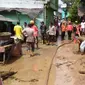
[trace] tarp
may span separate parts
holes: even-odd
[[[9,18],[7,18],[2,15],[0,15],[0,21],[4,21],[13,22],[17,22],[19,20],[13,20]]]

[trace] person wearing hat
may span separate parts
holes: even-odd
[[[35,25],[34,20],[31,20],[30,23],[31,27],[34,31],[35,43],[37,50],[38,48],[38,27]]]

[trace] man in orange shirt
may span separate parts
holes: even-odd
[[[67,27],[68,36],[68,40],[71,40],[72,30],[73,32],[73,26],[71,22],[72,21],[69,21]]]
[[[61,25],[61,39],[64,40],[66,28],[66,22],[62,22]]]

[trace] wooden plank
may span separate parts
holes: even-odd
[[[12,46],[14,44],[11,44],[3,46],[4,48]]]

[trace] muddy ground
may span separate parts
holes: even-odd
[[[53,85],[85,85],[85,55],[80,55],[82,54],[78,52],[77,54],[78,48],[78,44],[71,43],[71,44],[66,45],[60,48],[57,53],[56,56],[55,61],[54,59],[54,64],[56,67],[56,77],[55,84]]]
[[[24,50],[23,48],[23,53],[24,55],[22,57],[18,58],[12,58],[9,62],[9,63],[4,65],[0,65],[0,70],[3,71],[13,71],[18,72],[13,76],[4,81],[4,85],[47,85],[46,83],[47,83],[48,74],[51,61],[52,61],[52,57],[53,57],[56,51],[56,49],[58,46],[53,45],[55,46],[48,45],[50,46],[44,45],[43,45],[40,43],[39,47],[41,48],[37,50],[35,50],[35,55],[34,57],[30,57],[29,54],[26,53],[26,47],[23,46]],[[75,45],[72,41],[72,43],[65,45],[59,48],[57,52],[53,62],[52,64],[52,68],[50,72],[49,80],[48,85],[80,85],[85,85],[85,55],[81,55],[80,53],[77,53],[77,45]]]

